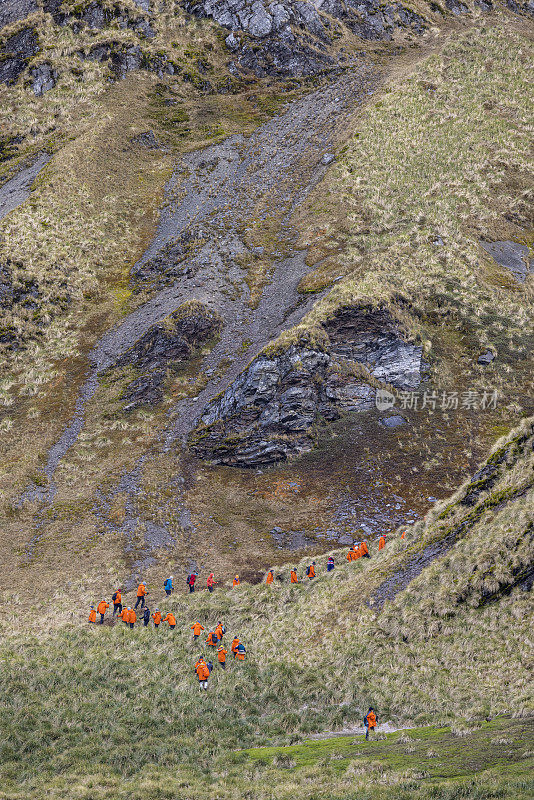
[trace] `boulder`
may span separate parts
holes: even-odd
[[[46,62],[31,68],[30,73],[30,77],[32,82],[31,87],[36,96],[40,96],[54,87],[57,79],[57,73],[50,64]]]

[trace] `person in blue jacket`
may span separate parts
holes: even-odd
[[[172,575],[166,579],[164,583],[164,588],[167,596],[170,596],[174,588],[173,585],[173,577]]]

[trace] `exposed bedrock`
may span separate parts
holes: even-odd
[[[143,336],[116,361],[112,371],[119,367],[133,366],[140,374],[128,385],[123,395],[126,405],[124,410],[130,410],[141,405],[160,403],[163,399],[163,384],[169,368],[177,369],[184,366],[199,350],[203,346],[218,335],[222,326],[222,319],[216,312],[197,301],[183,303],[176,311],[150,327]]]
[[[285,460],[291,456],[312,449],[314,442],[314,424],[337,419],[342,411],[366,411],[374,407],[376,386],[382,382],[404,389],[414,388],[420,383],[422,367],[422,348],[406,340],[396,322],[386,309],[346,308],[339,311],[324,327],[329,342],[325,350],[304,345],[292,345],[285,353],[274,355],[260,354],[237,378],[225,392],[207,405],[196,428],[189,438],[190,446],[198,456],[221,464],[251,467]]]
[[[390,40],[396,28],[406,28],[420,34],[425,28],[425,19],[399,3],[384,4],[376,0],[317,0],[310,2],[292,1],[263,3],[259,0],[184,0],[184,9],[198,17],[210,17],[230,31],[225,43],[234,54],[238,67],[254,71],[258,76],[282,74],[306,76],[343,64],[346,55],[336,55],[326,50],[340,35],[340,22],[361,38],[372,40]],[[261,48],[256,44],[261,40]]]

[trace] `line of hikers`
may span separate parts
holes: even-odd
[[[176,627],[176,620],[172,612],[168,612],[164,618],[158,607],[153,615],[145,604],[145,599],[148,594],[146,583],[141,581],[137,589],[135,606],[131,607],[122,607],[122,594],[119,588],[112,596],[113,610],[113,617],[117,616],[133,628],[138,619],[136,611],[140,607],[143,613],[140,618],[143,622],[144,626],[148,626],[152,617],[156,629],[162,623],[167,622],[172,630]],[[356,560],[361,557],[370,558],[367,540],[355,542],[346,557],[349,562]],[[97,613],[100,617],[99,623],[103,625],[106,612],[111,606],[103,598],[95,608],[92,604],[89,616],[89,623],[97,623]],[[190,593],[194,592],[198,574],[195,570],[187,575],[186,582]],[[175,589],[173,582],[175,576],[171,575],[162,583],[166,595],[170,596]],[[305,575],[310,581],[316,577],[316,562],[312,561],[306,568]],[[209,573],[206,583],[209,592],[213,591],[215,583],[214,572]],[[299,583],[297,568],[293,567],[290,571],[290,582],[294,584]],[[334,557],[329,554],[326,565],[326,571],[331,572],[335,567]],[[265,583],[270,586],[274,581],[274,570],[270,568],[265,579]],[[378,541],[378,552],[385,547],[386,538],[383,534]],[[240,578],[237,573],[233,579],[232,584],[233,588],[240,586]],[[406,537],[404,531],[400,538]]]

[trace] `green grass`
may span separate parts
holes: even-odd
[[[425,547],[447,533],[451,520],[440,520],[441,507],[409,530],[406,539],[392,538],[380,554],[371,542],[371,559],[348,564],[342,551],[336,551],[337,568],[328,576],[321,561],[316,581],[290,585],[287,567],[275,569],[275,583],[204,592],[165,598],[159,585],[149,585],[151,605],[175,611],[177,630],[127,629],[122,625],[88,626],[86,609],[101,596],[87,597],[87,607],[73,613],[69,624],[59,623],[78,589],[75,582],[51,598],[60,628],[50,615],[50,631],[16,633],[17,605],[8,603],[2,621],[1,676],[3,737],[0,743],[0,798],[41,798],[46,787],[57,798],[137,798],[145,790],[152,797],[175,797],[182,789],[201,799],[216,788],[218,797],[288,797],[299,783],[310,798],[353,797],[354,783],[377,782],[385,799],[395,790],[422,792],[420,781],[432,784],[435,797],[507,797],[527,795],[523,763],[532,753],[532,726],[526,722],[534,710],[529,658],[533,607],[530,592],[510,589],[517,564],[533,562],[532,538],[523,526],[533,510],[532,489],[521,498],[503,500],[502,508],[480,514],[448,554],[430,565],[379,613],[368,606],[381,582],[419,557]],[[192,666],[204,643],[192,643],[190,625],[198,618],[208,630],[220,620],[246,643],[248,654],[246,663],[230,662],[225,673],[216,668],[207,695],[198,693]],[[498,464],[495,485],[478,498],[475,509],[511,482],[532,478],[532,421],[494,449],[508,456]],[[302,743],[310,733],[358,726],[369,704],[378,708],[381,722],[436,727],[366,743],[344,739]],[[458,527],[473,511],[461,503],[473,486],[468,480],[448,505]],[[497,593],[493,602],[482,602],[484,581]],[[516,716],[515,720],[484,722],[499,715]],[[512,774],[508,787],[501,782],[503,768]],[[108,597],[116,583],[110,573]],[[282,752],[276,746],[296,745]],[[264,746],[271,749],[236,752]],[[303,576],[305,561],[297,567]],[[471,777],[486,770],[484,778]]]

